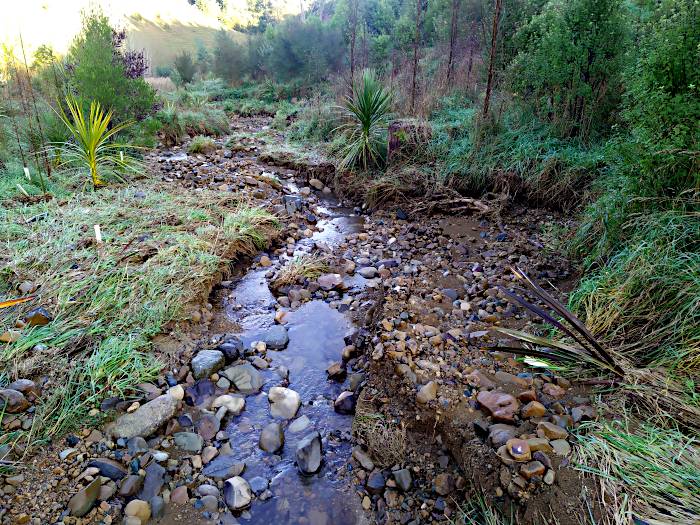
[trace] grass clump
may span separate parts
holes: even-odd
[[[27,205],[11,204],[0,208],[0,241],[3,247],[0,257],[0,294],[13,296],[18,284],[28,279],[37,285],[36,300],[12,308],[0,310],[0,327],[10,327],[31,308],[41,305],[51,313],[53,321],[44,326],[25,328],[17,342],[0,346],[0,370],[13,377],[49,376],[42,402],[37,404],[32,430],[21,435],[27,446],[75,428],[105,396],[128,396],[138,384],[155,378],[163,366],[151,352],[151,338],[162,331],[167,323],[184,317],[190,303],[206,296],[215,276],[234,257],[264,247],[277,228],[277,220],[264,210],[249,207],[235,196],[206,191],[193,194],[185,191],[163,192],[154,185],[146,184],[140,188],[106,188],[101,193],[75,194],[62,201],[54,200]],[[104,242],[97,244],[92,225],[100,224]]]
[[[215,142],[210,138],[199,135],[194,137],[188,148],[188,151],[193,154],[201,153],[203,154],[207,154],[211,153],[216,150],[217,147]]]
[[[700,518],[700,494],[697,489],[700,484],[700,453],[698,440],[671,428],[664,428],[626,418],[623,420],[590,422],[580,426],[576,451],[580,470],[597,475],[601,481],[602,499],[611,503],[604,523],[621,524],[641,520],[652,525],[669,523],[688,524],[697,523]]]
[[[663,366],[697,374],[700,370],[700,213],[677,208],[653,213],[633,215],[622,224],[622,229],[633,232],[626,244],[610,257],[606,265],[595,269],[585,277],[570,299],[573,309],[583,315],[594,334],[643,366]]]
[[[272,286],[277,289],[285,286],[292,285],[305,278],[314,279],[329,271],[329,266],[327,261],[323,256],[316,254],[305,254],[296,257],[288,261],[277,273],[272,282]]]

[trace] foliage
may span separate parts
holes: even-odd
[[[345,116],[350,121],[337,129],[344,133],[347,141],[342,153],[340,169],[350,169],[358,166],[365,170],[378,166],[382,162],[385,155],[386,142],[385,137],[386,127],[391,105],[391,93],[385,89],[372,71],[365,70],[359,83],[353,85],[352,96],[347,96],[343,105]]]
[[[79,101],[70,95],[65,101],[70,113],[70,118],[61,107],[59,114],[65,125],[71,133],[74,140],[57,144],[62,150],[60,156],[62,164],[77,169],[86,169],[89,173],[94,188],[104,185],[108,179],[113,178],[122,179],[122,174],[128,171],[137,171],[140,165],[127,154],[131,146],[111,141],[117,134],[131,125],[128,121],[109,127],[113,114],[112,110],[105,111],[98,101],[91,101],[89,115],[85,114]]]
[[[144,65],[137,56],[122,51],[120,47],[122,40],[117,38],[105,15],[97,11],[83,13],[82,29],[72,43],[67,56],[67,76],[70,89],[83,100],[98,101],[102,107],[111,109],[115,116],[115,121],[140,120],[152,113],[156,104],[155,92],[143,79]]]
[[[230,83],[239,82],[242,80],[246,72],[246,53],[244,48],[235,42],[227,32],[222,30],[217,34],[213,60],[213,68],[216,75]]]
[[[187,84],[193,81],[196,71],[196,67],[191,54],[187,51],[183,51],[174,59],[174,67],[183,83]]]
[[[529,34],[523,50],[512,63],[511,84],[527,103],[533,104],[539,117],[552,122],[562,136],[578,136],[587,137],[593,132],[607,129],[612,121],[620,95],[620,76],[626,30],[620,0],[551,0],[524,30]]]

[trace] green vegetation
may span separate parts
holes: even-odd
[[[374,73],[370,71],[364,71],[359,85],[353,85],[352,96],[347,97],[343,106],[349,121],[337,129],[343,132],[346,145],[342,151],[342,159],[339,166],[341,170],[359,166],[365,170],[378,166],[382,163],[385,157],[386,143],[386,127],[391,101],[391,96],[378,81]]]
[[[24,330],[20,340],[0,350],[0,363],[3,368],[22,362],[20,372],[24,377],[42,368],[45,360],[52,360],[50,397],[38,406],[32,431],[25,435],[30,441],[59,434],[74,427],[102,399],[110,395],[127,395],[140,383],[155,378],[162,365],[149,353],[150,341],[170,320],[183,318],[199,290],[204,295],[213,276],[238,254],[253,253],[264,246],[275,230],[277,221],[265,211],[247,207],[235,196],[212,192],[162,191],[154,184],[146,183],[137,188],[108,188],[94,193],[74,194],[65,202],[51,201],[25,206],[5,202],[0,215],[3,269],[0,279],[0,292],[4,297],[16,289],[19,279],[33,281],[40,289],[39,299],[14,308],[0,310],[0,326],[10,326],[30,308],[50,302],[54,320],[47,325]],[[103,243],[96,243],[93,224],[101,225]],[[27,224],[19,218],[37,215],[45,219]]]
[[[156,102],[154,90],[142,79],[146,68],[145,60],[142,54],[122,50],[122,45],[125,35],[114,31],[105,15],[98,11],[84,13],[82,30],[73,42],[66,58],[66,70],[68,81],[67,90],[77,93],[85,101],[97,101],[105,108],[112,109],[119,122],[132,119],[140,120],[152,113]]]
[[[216,148],[216,144],[214,142],[211,138],[199,135],[194,137],[188,147],[188,151],[194,154],[199,153],[203,153],[205,154],[213,152]]]
[[[61,107],[60,117],[72,135],[72,141],[56,145],[62,149],[60,156],[62,165],[72,166],[78,169],[86,169],[91,177],[93,187],[104,185],[106,180],[113,178],[123,180],[120,173],[130,170],[137,171],[139,166],[129,155],[130,146],[114,142],[110,140],[130,125],[130,121],[124,121],[110,128],[110,124],[113,114],[112,110],[105,112],[100,103],[95,101],[91,102],[89,115],[85,115],[79,102],[73,97],[69,96],[66,101],[70,114],[69,118]]]

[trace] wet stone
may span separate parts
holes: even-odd
[[[113,460],[106,458],[99,458],[93,460],[88,463],[88,467],[93,467],[99,470],[100,475],[111,479],[117,481],[128,475],[126,469],[119,463]]]
[[[233,384],[237,390],[245,394],[251,394],[259,392],[264,383],[264,379],[258,370],[253,365],[246,363],[228,368],[223,373]]]
[[[513,421],[519,405],[518,401],[511,395],[503,392],[487,391],[482,391],[477,396],[477,400],[488,415],[491,415],[494,421],[508,423]]]
[[[71,516],[82,517],[86,515],[92,508],[99,494],[101,485],[100,478],[97,478],[88,485],[80,490],[74,495],[70,499],[67,506]]]
[[[224,496],[225,502],[230,509],[235,510],[239,510],[247,507],[251,503],[252,497],[251,489],[247,481],[241,477],[237,476],[226,480],[224,487]]]
[[[438,494],[442,496],[446,496],[453,492],[455,488],[455,481],[453,476],[449,473],[441,473],[434,478],[433,483],[433,490]]]
[[[272,387],[269,392],[268,399],[270,403],[270,410],[273,417],[285,419],[291,419],[295,417],[301,403],[300,397],[298,393],[288,388],[280,387]]]
[[[245,406],[245,400],[243,397],[226,394],[218,397],[212,402],[211,408],[216,409],[223,407],[226,409],[227,413],[233,416],[237,416],[241,413]]]
[[[412,477],[409,469],[404,468],[397,470],[392,473],[397,485],[401,490],[405,492],[411,489],[412,483]]]
[[[366,484],[366,488],[369,493],[375,495],[381,494],[384,490],[386,485],[386,481],[382,472],[380,471],[374,471],[368,476]]]
[[[529,461],[531,458],[531,451],[527,441],[520,439],[514,438],[509,440],[506,444],[506,448],[511,457],[517,461],[521,462],[525,461]]]
[[[284,434],[281,425],[273,422],[268,424],[262,429],[259,440],[259,447],[266,452],[274,453],[280,450],[284,444]]]
[[[0,412],[4,412],[12,414],[20,413],[26,411],[31,405],[24,395],[19,391],[7,388],[9,389],[0,389]]]
[[[249,484],[252,491],[256,496],[261,494],[263,492],[268,488],[269,483],[267,479],[260,476],[256,476],[249,480]]]
[[[153,462],[146,467],[145,471],[146,473],[141,491],[139,495],[140,498],[147,501],[159,495],[164,483],[164,477],[166,473],[166,469],[157,463]]]
[[[499,423],[498,424],[494,424],[488,427],[488,433],[489,440],[494,448],[498,448],[503,445],[505,445],[508,441],[516,436],[516,430],[515,426]]]
[[[220,428],[220,421],[214,414],[205,414],[197,421],[196,426],[198,434],[206,441],[211,441],[216,435]]]
[[[200,350],[194,357],[192,360],[191,365],[193,376],[197,379],[207,378],[222,368],[225,363],[225,358],[223,352],[216,350]]]
[[[300,471],[305,474],[312,474],[318,471],[321,465],[322,457],[322,446],[321,437],[318,432],[313,432],[302,439],[298,444],[295,452],[296,462]]]
[[[245,470],[245,463],[240,461],[234,456],[230,454],[224,454],[218,456],[215,458],[203,468],[202,473],[204,476],[215,479],[226,479],[240,475]]]
[[[122,415],[115,422],[110,429],[111,435],[116,438],[130,438],[138,436],[146,437],[154,433],[169,419],[173,417],[178,405],[178,400],[167,394],[165,394],[154,399],[139,407],[136,411]]]
[[[174,434],[174,440],[176,445],[181,449],[186,451],[198,453],[201,451],[203,444],[203,438],[197,434],[190,432],[179,432]]]
[[[545,466],[541,462],[537,461],[531,461],[523,465],[522,465],[520,469],[520,473],[524,478],[529,479],[537,478],[538,477],[542,477],[545,471]]]
[[[339,413],[344,414],[353,414],[355,409],[356,402],[356,398],[353,392],[345,391],[340,394],[334,403],[334,410]]]
[[[197,406],[204,405],[215,393],[215,385],[208,379],[201,379],[191,386],[185,389],[185,401],[190,406]]]

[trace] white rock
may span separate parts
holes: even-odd
[[[238,476],[225,480],[224,493],[224,498],[227,505],[230,509],[235,510],[243,509],[249,505],[252,499],[252,492],[250,486],[246,480],[239,476]]]
[[[268,396],[272,416],[287,419],[293,418],[298,410],[301,403],[299,394],[296,392],[290,389],[282,387],[272,387],[269,392]]]
[[[241,397],[227,394],[218,397],[214,400],[211,406],[212,409],[216,409],[220,407],[224,407],[227,411],[229,413],[235,416],[239,415],[245,406],[245,399]]]

